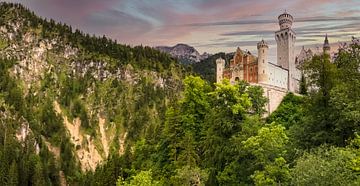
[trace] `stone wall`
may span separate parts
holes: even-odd
[[[268,104],[266,104],[265,108],[267,112],[267,115],[270,114],[277,109],[281,102],[288,92],[286,89],[279,88],[274,86],[263,84],[254,84],[261,86],[264,90],[264,96],[268,98],[269,100]]]
[[[268,83],[266,83],[270,86],[275,86],[280,88],[287,89],[288,87],[288,71],[285,69],[281,68],[281,67],[271,63],[268,63]]]

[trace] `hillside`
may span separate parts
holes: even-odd
[[[33,167],[48,171],[46,174],[53,174],[54,180],[45,180],[46,183],[56,181],[58,173],[65,174],[68,180],[78,179],[79,171],[93,170],[112,153],[124,154],[125,149],[151,129],[156,128],[164,119],[166,107],[176,100],[182,87],[182,80],[186,74],[185,69],[180,66],[168,55],[148,47],[131,47],[119,44],[105,37],[96,37],[71,28],[67,25],[40,18],[19,4],[0,3],[0,58],[4,59],[1,63],[1,86],[0,101],[2,105],[2,119],[12,120],[13,124],[10,131],[10,126],[5,126],[5,133],[1,132],[1,139],[11,136],[16,136],[19,142],[11,141],[19,146],[12,151],[15,155],[7,158],[13,159],[1,163],[5,170],[14,162],[25,163],[26,158],[34,158],[38,159]],[[29,154],[18,154],[23,144],[29,144]],[[21,168],[18,174],[29,174],[27,169]],[[42,153],[53,154],[56,162],[48,155],[44,158]],[[50,159],[53,164],[48,166]],[[23,182],[30,181],[24,178]],[[30,179],[32,175],[26,175]]]
[[[233,57],[235,55],[232,53],[227,54],[223,53],[218,53],[213,55],[212,55],[200,61],[201,62],[191,64],[193,71],[198,74],[204,79],[211,83],[215,83],[216,81],[216,59],[220,58],[221,56],[228,64]]]

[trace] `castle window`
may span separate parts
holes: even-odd
[[[265,62],[263,58],[263,64]]]
[[[265,74],[265,71],[263,69],[263,74]]]
[[[264,53],[264,48],[262,52]]]

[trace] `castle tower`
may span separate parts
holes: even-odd
[[[279,65],[283,68],[288,70],[289,74],[288,81],[288,90],[294,92],[295,92],[296,88],[295,75],[296,66],[295,68],[295,47],[296,35],[294,31],[293,31],[291,27],[294,20],[292,16],[285,11],[283,14],[279,15],[278,19],[279,21],[280,30],[275,32],[275,36],[277,44],[277,64]]]
[[[323,50],[324,54],[330,55],[330,50],[331,48],[329,43],[327,34],[326,34],[323,46]]]
[[[267,65],[268,59],[268,50],[269,48],[267,44],[263,39],[261,42],[257,43],[258,55],[258,83],[267,83],[268,81],[268,63]]]
[[[220,59],[219,57],[216,61],[216,82],[218,83],[222,82],[223,78],[223,73],[225,66],[225,60],[220,57]]]

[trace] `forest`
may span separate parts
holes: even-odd
[[[354,37],[351,43],[343,45],[332,59],[325,54],[315,56],[302,66],[303,76],[300,89],[301,94],[288,93],[276,111],[268,115],[264,107],[268,101],[263,95],[263,88],[240,81],[233,86],[227,79],[220,83],[213,83],[212,70],[204,70],[203,77],[198,74],[202,67],[184,67],[168,55],[147,47],[138,46],[134,48],[122,45],[105,37],[90,36],[78,30],[73,31],[70,26],[39,18],[21,5],[2,3],[0,7],[0,25],[5,24],[3,20],[20,19],[28,20],[22,31],[38,29],[40,39],[60,38],[65,43],[80,49],[80,56],[75,59],[86,64],[88,59],[107,60],[111,65],[109,70],[130,65],[140,74],[147,70],[156,73],[174,83],[162,89],[155,87],[150,76],[142,75],[136,86],[117,79],[101,81],[89,76],[70,75],[61,65],[56,66],[59,71],[47,73],[39,81],[38,87],[34,85],[26,92],[22,80],[13,76],[11,69],[19,62],[15,55],[11,60],[1,56],[0,66],[0,185],[62,185],[64,178],[69,185],[127,185],[141,186],[164,185],[295,185],[360,185],[360,41]],[[99,112],[91,105],[98,105],[117,134],[126,131],[128,135],[123,153],[119,153],[119,144],[112,143],[108,157],[93,171],[83,171],[76,156],[76,151],[83,146],[74,146],[64,125],[63,117],[54,110],[53,101],[58,101],[68,118],[80,118],[83,132],[95,139],[99,138],[98,130],[92,112]],[[0,51],[7,48],[10,42],[0,36]],[[49,144],[59,149],[59,156],[55,156],[51,151]],[[19,128],[25,128],[26,139],[19,137]],[[52,51],[54,55],[60,53],[63,43]],[[19,35],[15,43],[21,43],[23,37]],[[46,58],[45,63],[52,62]],[[88,94],[88,89],[94,91]]]
[[[183,96],[176,105],[167,109],[164,123],[138,141],[133,149],[128,151],[122,156],[111,156],[107,163],[101,166],[93,173],[87,175],[86,184],[99,185],[241,185],[359,185],[360,158],[360,137],[358,133],[360,121],[360,74],[359,70],[360,62],[360,50],[359,41],[354,38],[352,44],[343,46],[338,52],[333,62],[327,54],[317,56],[304,64],[303,71],[307,78],[302,81],[302,95],[296,95],[289,93],[284,99],[278,109],[266,118],[261,117],[264,112],[263,107],[267,100],[263,96],[262,87],[250,86],[244,81],[232,86],[227,80],[212,87],[207,81],[195,76],[189,76],[184,79],[185,88],[183,92]]]

